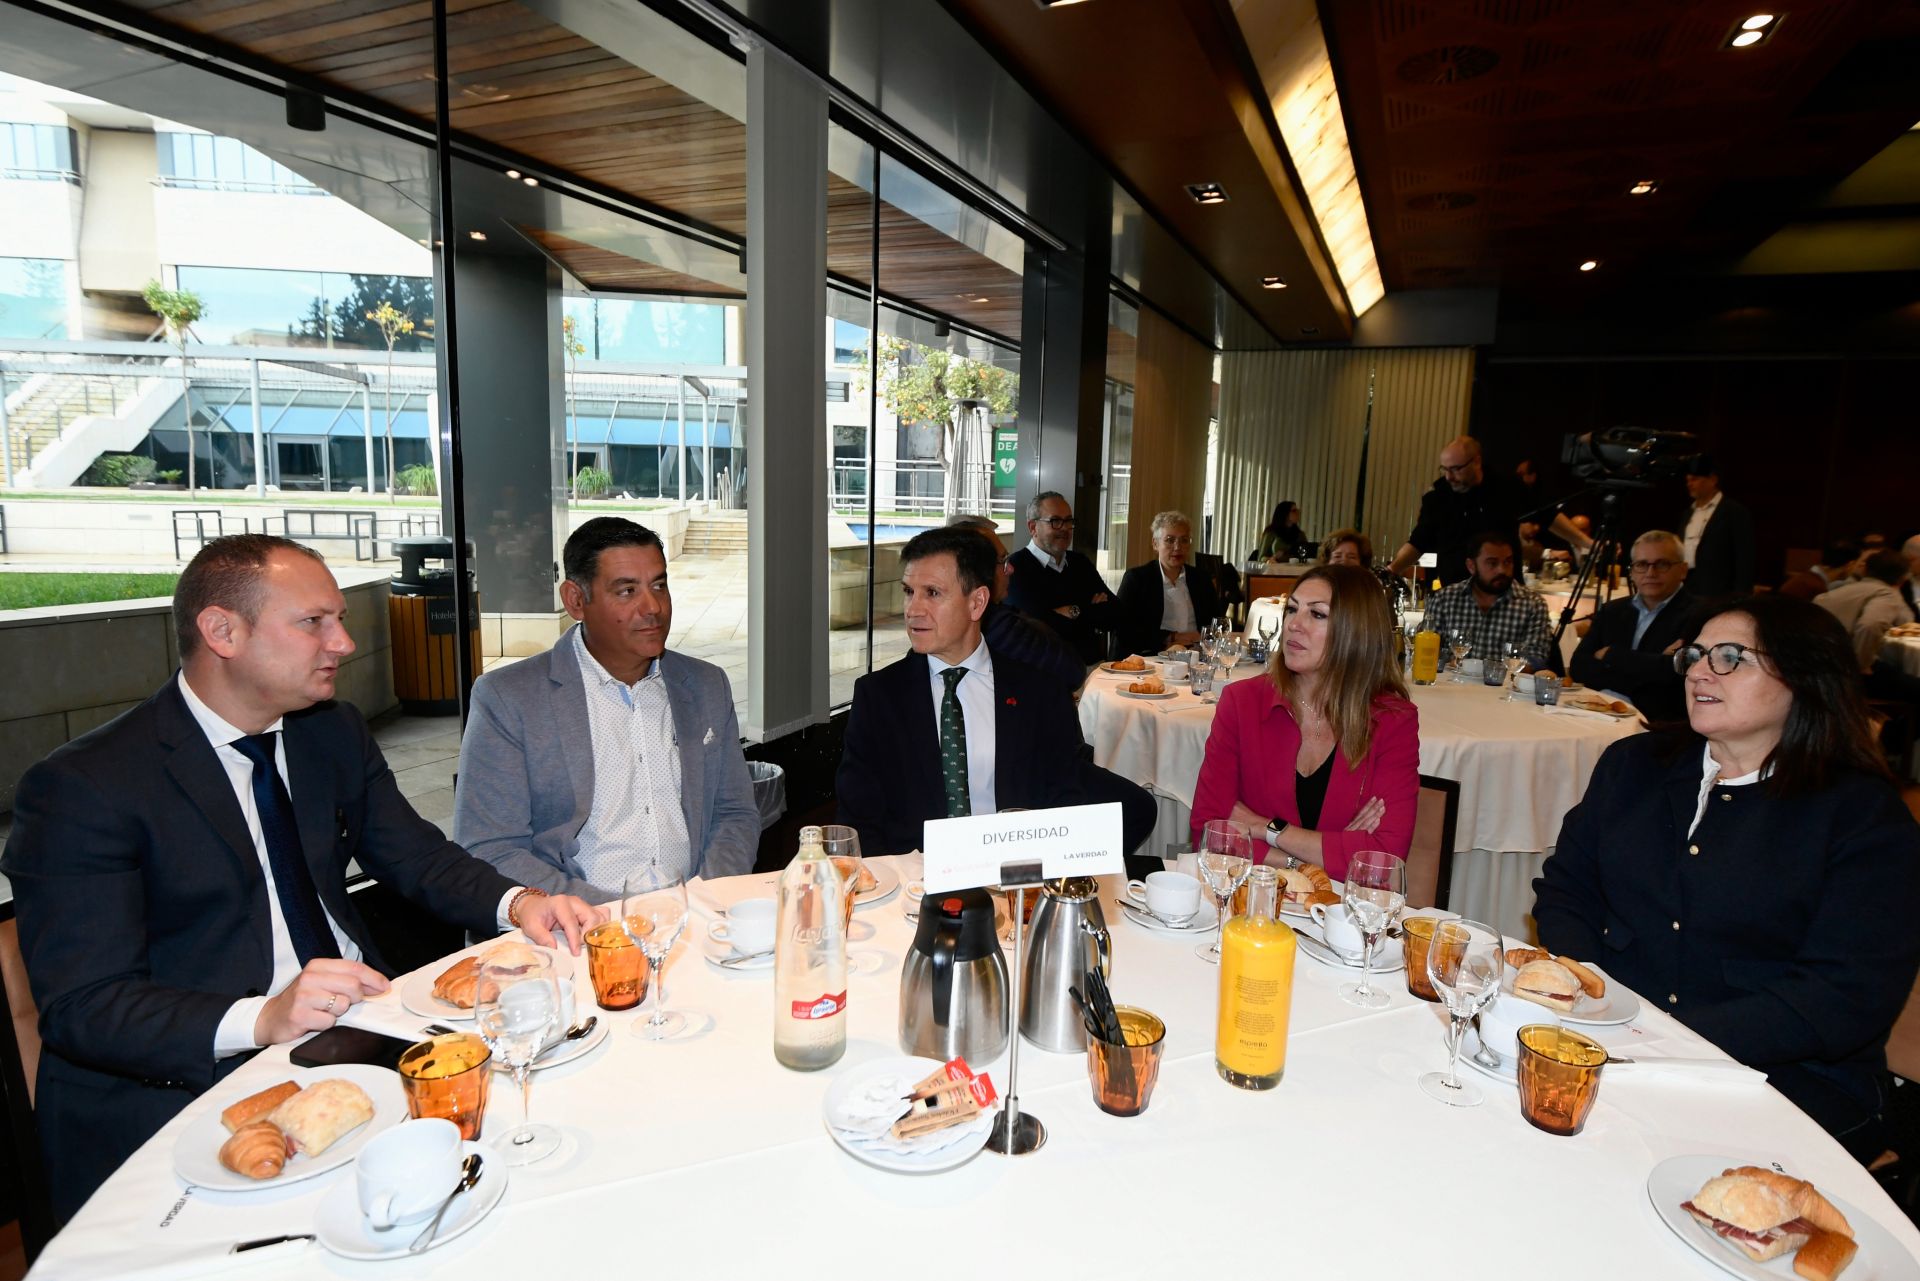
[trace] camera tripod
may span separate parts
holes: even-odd
[[[1571,622],[1597,567],[1615,563],[1629,549],[1617,535],[1619,496],[1615,491],[1602,487],[1601,514],[1595,537],[1575,579],[1572,594],[1561,612],[1553,632],[1549,654],[1556,659],[1561,655],[1561,640]],[[1606,595],[1598,604],[1605,605],[1612,597],[1610,579]],[[1551,510],[1555,512],[1576,494],[1552,506]],[[1525,519],[1538,519],[1531,512]]]

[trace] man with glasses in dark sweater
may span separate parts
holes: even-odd
[[[1046,490],[1030,502],[1027,526],[1032,541],[1007,559],[1011,573],[1006,603],[1054,629],[1086,665],[1104,657],[1097,629],[1111,630],[1117,622],[1117,605],[1090,559],[1070,548],[1075,522],[1070,505],[1060,493]]]

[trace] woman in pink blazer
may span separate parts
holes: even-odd
[[[1296,585],[1287,603],[1280,647],[1270,661],[1266,678],[1232,684],[1222,693],[1195,790],[1191,829],[1197,845],[1205,821],[1224,818],[1241,822],[1254,832],[1259,856],[1322,864],[1334,879],[1342,879],[1354,851],[1377,848],[1405,857],[1413,833],[1418,785],[1418,717],[1393,660],[1391,615],[1381,586],[1372,574],[1353,566],[1331,565],[1313,569]]]

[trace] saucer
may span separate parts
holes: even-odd
[[[314,1229],[318,1245],[341,1257],[360,1260],[379,1260],[408,1257],[410,1246],[430,1220],[377,1232],[370,1228],[358,1205],[356,1180],[343,1177],[323,1199],[317,1211]],[[427,1251],[459,1236],[484,1219],[505,1195],[509,1168],[486,1144],[469,1141],[462,1143],[463,1153],[481,1153],[483,1160],[480,1178],[473,1188],[452,1201]]]
[[[1158,933],[1178,935],[1203,934],[1214,930],[1217,920],[1217,911],[1213,903],[1203,898],[1195,915],[1184,925],[1171,925],[1144,909],[1136,906],[1124,899],[1117,900],[1118,906],[1129,921],[1145,929]]]
[[[562,1039],[535,1057],[530,1069],[535,1071],[557,1066],[574,1061],[584,1056],[605,1040],[610,1031],[610,1022],[605,1018],[600,1018],[594,1029],[585,1036],[573,1041]],[[495,1062],[495,1070],[506,1071],[505,1066]]]
[[[1463,1035],[1460,1057],[1460,1062],[1463,1067],[1471,1068],[1482,1075],[1512,1086],[1517,1086],[1517,1058],[1513,1055],[1500,1055],[1501,1067],[1497,1070],[1488,1067],[1472,1056],[1481,1045],[1477,1032],[1470,1026]]]
[[[741,955],[728,944],[710,938],[696,944],[698,949],[705,960],[716,969],[733,972],[757,973],[772,970],[776,953],[772,950],[748,960],[736,960]]]
[[[1362,955],[1358,953],[1349,954],[1326,942],[1323,935],[1306,932],[1295,924],[1295,933],[1319,946],[1300,949],[1304,954],[1329,967],[1357,973],[1362,970]],[[1384,938],[1376,945],[1372,974],[1376,976],[1398,973],[1405,969],[1404,949],[1394,945],[1392,941]]]

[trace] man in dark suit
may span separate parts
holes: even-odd
[[[357,710],[332,701],[338,666],[356,647],[343,626],[344,600],[320,557],[286,539],[244,534],[207,543],[180,577],[173,602],[182,672],[142,705],[58,750],[26,772],[17,789],[14,826],[0,865],[13,884],[20,939],[44,1038],[35,1106],[56,1216],[69,1217],[124,1159],[187,1104],[259,1049],[331,1027],[359,999],[388,989],[384,966],[344,884],[349,859],[446,921],[490,933],[510,923],[545,945],[561,930],[574,950],[595,912],[578,899],[526,890],[446,840],[407,804]]]
[[[1064,496],[1049,490],[1038,495],[1029,506],[1030,543],[1008,557],[1007,566],[1011,574],[1005,603],[1057,631],[1079,657],[1083,667],[1104,657],[1096,629],[1110,630],[1116,625],[1118,610],[1099,574],[1087,556],[1070,549],[1075,520]]]
[[[1633,703],[1651,721],[1682,721],[1685,716],[1683,678],[1673,668],[1672,655],[1691,639],[1700,622],[1698,598],[1685,586],[1688,573],[1678,537],[1657,529],[1641,535],[1632,546],[1630,568],[1636,593],[1598,609],[1569,666],[1569,677],[1591,687],[1611,691]]]
[[[1156,654],[1171,644],[1190,644],[1198,640],[1200,630],[1220,615],[1216,592],[1207,575],[1191,567],[1193,522],[1182,512],[1168,511],[1156,514],[1151,527],[1156,560],[1127,570],[1120,585],[1121,620],[1120,649],[1125,654]]]
[[[1908,563],[1910,574],[1905,584],[1899,589],[1903,600],[1916,621],[1920,621],[1920,534],[1906,539],[1901,550]]]
[[[1756,581],[1756,539],[1752,511],[1722,492],[1714,460],[1704,453],[1689,461],[1685,483],[1692,502],[1681,528],[1691,590],[1704,601],[1711,602],[1750,594]]]
[[[930,818],[1088,803],[1079,775],[1081,735],[1069,691],[1028,666],[993,652],[980,632],[996,567],[989,545],[971,530],[949,527],[926,531],[909,542],[901,554],[904,613],[912,654],[857,680],[836,782],[839,820],[858,829],[865,854],[892,854],[923,848],[923,823]]]

